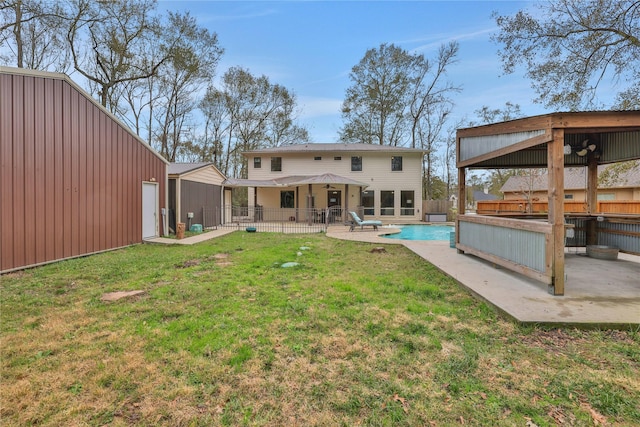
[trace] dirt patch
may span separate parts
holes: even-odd
[[[199,265],[201,262],[201,260],[195,259],[191,259],[193,260],[188,260],[181,264],[178,264],[174,267],[179,268],[186,268]]]
[[[112,302],[117,301],[124,298],[127,298],[143,294],[146,292],[138,289],[133,291],[119,291],[108,293],[102,295],[101,300],[107,302]]]
[[[233,265],[233,264],[229,259],[229,254],[227,253],[221,253],[210,256],[206,259],[211,260],[215,260],[215,265],[221,267],[225,267]]]

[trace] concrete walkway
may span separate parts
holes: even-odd
[[[379,236],[397,231],[383,227],[377,232],[365,230],[349,232],[348,227],[330,227],[326,235],[333,238],[383,244],[402,244],[453,278],[475,295],[485,300],[502,312],[522,323],[569,325],[592,327],[622,328],[640,324],[640,257],[623,254],[615,261],[598,260],[586,257],[584,253],[568,252],[565,259],[567,277],[564,296],[554,296],[548,293],[546,285],[542,283],[494,265],[472,255],[458,254],[456,249],[449,247],[449,242],[437,241],[415,241],[388,239]]]
[[[381,235],[399,232],[399,229],[386,226],[377,231],[356,229],[350,233],[348,226],[330,226],[326,235],[332,238],[381,244],[402,244],[455,280],[476,296],[486,301],[505,314],[522,323],[591,327],[624,328],[634,325],[640,325],[640,257],[623,254],[615,261],[595,260],[571,249],[566,255],[565,268],[567,277],[564,296],[554,296],[548,293],[546,285],[542,283],[494,265],[472,255],[458,254],[457,250],[449,247],[449,242],[439,241],[412,241],[383,238]],[[183,239],[155,238],[144,242],[149,243],[190,245],[231,233],[237,228],[221,228]]]
[[[220,227],[216,229],[204,232],[200,234],[181,239],[172,238],[158,237],[150,239],[145,239],[143,243],[159,244],[172,245],[170,244],[183,245],[191,245],[225,235],[237,230],[234,228],[228,228]]]

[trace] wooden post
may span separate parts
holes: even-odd
[[[586,187],[587,214],[592,215],[598,212],[597,203],[598,172],[597,168],[598,166],[597,159],[593,154],[595,153],[589,153],[588,157],[587,174],[587,189]],[[586,245],[597,245],[597,226],[596,221],[592,218],[586,222]]]
[[[565,282],[564,265],[565,265],[564,254],[565,223],[564,214],[564,129],[552,129],[553,141],[547,145],[547,159],[549,179],[548,194],[548,220],[552,227],[552,235],[550,241],[551,247],[547,246],[545,250],[553,252],[552,263],[552,282],[550,291],[555,295],[564,295],[564,286]]]
[[[458,168],[458,210],[455,223],[455,240],[456,246],[460,241],[460,237],[459,216],[465,214],[466,202],[466,170],[463,166],[463,168]],[[465,252],[460,250],[456,251],[460,254]],[[459,144],[459,138],[458,141]]]

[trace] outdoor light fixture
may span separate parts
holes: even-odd
[[[566,155],[570,155],[572,151],[571,146],[569,144],[565,144],[564,147],[564,154]]]

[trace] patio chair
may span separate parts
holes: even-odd
[[[353,223],[352,221],[350,228],[350,231],[353,231],[356,225],[360,226],[362,230],[365,226],[372,226],[374,230],[378,230],[378,226],[382,226],[382,222],[378,220],[364,220],[360,219],[358,215],[355,212],[351,211],[349,213],[353,219]]]

